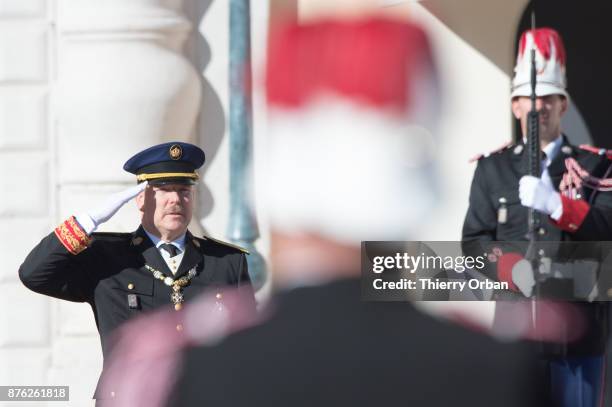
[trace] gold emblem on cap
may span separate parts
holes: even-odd
[[[174,160],[178,160],[181,158],[182,154],[182,149],[180,146],[180,145],[175,144],[170,147],[169,152],[170,158]]]

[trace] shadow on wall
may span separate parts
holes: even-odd
[[[538,27],[548,26],[558,30],[563,37],[567,53],[567,66],[568,88],[571,98],[570,112],[564,117],[563,127],[575,144],[590,143],[600,147],[612,148],[612,140],[607,99],[612,92],[612,82],[608,79],[612,70],[612,55],[608,49],[606,39],[610,38],[609,21],[612,11],[612,1],[594,1],[582,3],[574,1],[538,0],[535,2],[536,22]],[[531,1],[524,10],[516,35],[517,41],[521,32],[529,27],[534,2]]]
[[[571,97],[569,110],[563,120],[563,128],[575,144],[589,143],[608,148],[612,148],[612,139],[607,121],[607,106],[604,99],[612,92],[612,83],[606,79],[612,69],[612,56],[597,45],[601,39],[608,37],[607,26],[609,17],[612,13],[612,2],[591,2],[586,6],[578,6],[575,1],[546,0],[537,0],[536,18],[538,27],[549,26],[558,30],[564,38],[568,56],[568,86]],[[521,32],[529,27],[532,2],[525,0],[506,2],[493,2],[489,0],[423,0],[422,5],[456,34],[508,75],[510,85],[516,53],[516,45]],[[515,125],[515,136],[519,128]]]
[[[425,8],[446,26],[490,61],[511,78],[514,63],[513,42],[517,24],[528,0],[512,1],[468,0],[423,0],[421,4]]]
[[[211,48],[199,29],[202,20],[214,0],[187,0],[184,4],[185,15],[193,23],[194,33],[188,43],[186,50],[187,54],[197,71],[201,74],[202,93],[202,101],[197,124],[195,141],[206,153],[206,163],[202,171],[202,181],[199,185],[199,197],[198,212],[194,218],[204,218],[210,214],[214,205],[214,198],[210,189],[206,184],[206,174],[211,163],[215,158],[226,130],[226,117],[221,100],[212,85],[203,74],[212,57]]]

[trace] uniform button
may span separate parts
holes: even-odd
[[[541,248],[538,252],[539,256],[544,257],[545,255],[545,251],[542,249]]]
[[[112,391],[110,393],[111,398],[114,398],[115,397],[115,393],[116,392]]]
[[[222,294],[219,292],[217,293],[216,294],[216,299],[220,299],[222,298]]]
[[[612,288],[609,288],[607,291],[607,293],[608,297],[612,297]]]
[[[129,283],[128,285],[128,289],[130,290],[134,289],[134,285],[133,283]]]
[[[577,225],[576,225],[572,223],[571,224],[570,222],[569,227],[571,230],[576,230],[578,229]]]
[[[545,235],[547,232],[545,228],[541,227],[538,230],[538,234],[541,236]]]
[[[183,325],[181,324],[177,324],[176,326],[176,330],[180,332],[181,331],[183,330]]]

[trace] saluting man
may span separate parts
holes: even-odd
[[[107,355],[110,349],[109,336],[116,328],[128,320],[154,308],[165,307],[180,311],[184,301],[189,301],[207,288],[213,288],[222,296],[222,286],[232,286],[247,290],[255,306],[244,250],[210,238],[195,237],[187,230],[194,209],[195,186],[199,177],[196,170],[204,164],[205,154],[199,147],[184,142],[170,142],[151,147],[135,155],[125,163],[124,170],[136,175],[137,185],[112,196],[100,208],[68,218],[37,245],[29,254],[19,270],[20,279],[29,289],[42,294],[70,301],[89,303],[93,310],[102,345],[103,355]],[[98,226],[111,218],[123,205],[134,197],[141,216],[141,226],[134,233],[94,233]],[[96,399],[115,397],[114,391],[104,395],[96,394]],[[180,332],[183,326],[177,325],[175,329]],[[164,338],[150,338],[154,341]]]
[[[561,131],[561,119],[567,110],[569,97],[566,87],[566,55],[561,37],[554,29],[546,28],[525,31],[521,36],[512,87],[512,112],[521,124],[522,140],[479,159],[472,182],[468,209],[463,227],[462,237],[464,252],[480,252],[492,241],[523,241],[527,240],[528,206],[550,216],[543,219],[541,226],[537,231],[539,241],[598,240],[598,235],[591,235],[577,222],[571,222],[570,215],[576,211],[567,209],[570,201],[561,197],[557,192],[566,168],[566,160],[572,159],[592,174],[602,177],[610,166],[610,162],[603,156],[575,147]],[[552,352],[545,355],[550,370],[553,395],[562,406],[595,406],[600,395],[607,330],[607,307],[596,304],[581,304],[581,309],[589,322],[589,331],[579,342],[571,343],[563,353]],[[530,50],[535,47],[536,59],[536,108],[539,112],[540,140],[543,157],[541,178],[526,177],[528,156],[525,146],[527,133],[527,115],[531,109]],[[520,255],[499,252],[499,261],[487,270],[490,278],[508,282],[510,287],[529,296],[533,287],[533,277],[530,269],[525,282],[525,269],[517,266],[525,263]],[[612,207],[612,194],[601,194],[595,189],[583,188],[582,195],[575,197],[588,202],[594,207]]]

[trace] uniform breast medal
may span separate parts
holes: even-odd
[[[197,265],[188,271],[186,276],[183,276],[175,280],[171,277],[165,275],[160,271],[146,264],[145,265],[146,269],[152,272],[154,278],[158,279],[164,282],[165,285],[170,286],[172,290],[170,297],[176,311],[182,309],[182,304],[184,301],[183,288],[189,285],[192,278],[196,276],[197,272],[196,271]]]

